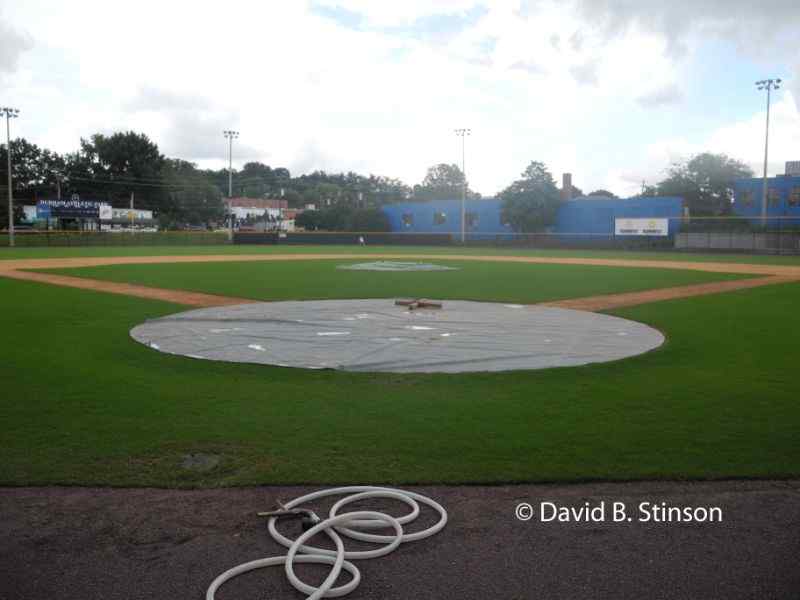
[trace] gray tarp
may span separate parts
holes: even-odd
[[[665,339],[660,332],[643,324],[602,314],[549,307],[445,300],[443,309],[410,310],[395,305],[392,299],[369,299],[258,303],[194,310],[148,321],[133,328],[130,335],[138,341],[162,352],[220,361],[256,363],[305,368],[328,368],[352,371],[429,372],[499,371],[517,369],[537,369],[608,361],[636,355],[660,346]]]

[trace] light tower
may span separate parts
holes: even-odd
[[[767,174],[768,164],[769,124],[771,92],[772,89],[780,89],[780,84],[782,80],[778,79],[768,79],[755,82],[758,90],[767,90],[766,128],[765,137],[765,146],[763,176],[762,203],[762,224],[766,226],[767,220],[768,186],[768,178]]]
[[[223,133],[229,142],[229,181],[228,192],[229,204],[230,238],[233,242],[234,214],[232,200],[232,143],[234,139],[239,137],[239,132],[232,130],[224,130]]]
[[[19,114],[19,110],[11,107],[0,107],[0,114],[4,114],[6,118],[7,132],[7,162],[8,210],[8,224],[9,246],[11,247],[15,246],[14,237],[13,196],[12,187],[12,183],[10,135],[10,118],[17,118]]]
[[[465,241],[466,219],[465,210],[466,192],[467,184],[465,166],[465,138],[471,134],[471,129],[467,128],[459,128],[454,130],[457,136],[461,137],[462,141],[462,187],[461,210],[461,239],[462,245]]]

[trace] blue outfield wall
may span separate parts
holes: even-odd
[[[437,200],[427,202],[408,202],[384,205],[382,209],[389,219],[392,232],[425,233],[460,234],[461,199]],[[466,201],[465,206],[467,225],[466,230],[473,238],[480,235],[495,236],[499,234],[509,234],[513,232],[511,228],[501,222],[501,203],[496,199],[471,199]]]
[[[771,227],[778,227],[782,223],[800,224],[800,176],[780,176],[768,178],[768,192],[767,217],[774,217],[766,223]],[[748,217],[753,224],[761,224],[763,188],[763,178],[758,178],[738,179],[734,184],[734,196],[733,211],[737,216]]]
[[[615,218],[669,218],[669,236],[674,235],[679,229],[683,208],[683,199],[679,197],[634,197],[626,199],[593,196],[571,199],[561,204],[553,233],[564,234],[591,234],[601,236],[615,235]]]
[[[679,229],[679,219],[682,215],[683,199],[678,197],[639,197],[620,199],[593,196],[573,199],[562,203],[558,213],[555,226],[551,228],[550,233],[566,235],[575,234],[590,234],[600,236],[614,236],[616,218],[670,218],[670,236]],[[388,218],[392,232],[460,234],[460,219],[461,203],[460,199],[424,202],[408,202],[385,205],[382,209]],[[498,199],[466,200],[467,232],[472,238],[504,236],[512,234],[513,230],[501,221],[501,203]]]

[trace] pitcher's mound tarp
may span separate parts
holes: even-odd
[[[552,307],[461,301],[444,301],[441,310],[411,310],[394,304],[392,299],[296,301],[246,304],[193,310],[145,322],[130,330],[134,339],[159,351],[201,359],[319,369],[329,368],[352,371],[401,372],[443,372],[496,371],[571,366],[615,360],[640,354],[660,346],[665,339],[660,332],[643,324],[607,315]]]
[[[376,261],[371,262],[341,265],[336,268],[344,270],[365,271],[387,271],[396,272],[419,271],[445,271],[458,270],[457,267],[415,262],[389,261]]]

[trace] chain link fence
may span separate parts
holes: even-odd
[[[721,251],[780,254],[800,254],[800,217],[788,216],[769,216],[765,219],[758,217],[733,217],[681,219],[676,228],[677,232],[674,237],[674,247],[678,250]]]
[[[518,234],[506,233],[466,233],[464,245],[472,246],[547,249],[578,249],[684,251],[701,251],[782,254],[800,254],[800,217],[786,216],[770,216],[766,220],[756,217],[684,218],[670,219],[669,235],[616,235],[612,224],[609,233],[575,233],[543,232]],[[20,247],[75,246],[148,246],[221,245],[229,243],[228,233],[223,231],[104,232],[88,231],[45,231],[20,229],[15,234],[16,245]],[[264,244],[357,245],[363,240],[366,245],[404,245],[427,246],[461,245],[461,236],[457,233],[351,232],[235,232],[234,244]],[[8,246],[8,235],[0,232],[0,246]]]
[[[19,229],[14,232],[15,247],[77,247],[100,246],[171,246],[194,245],[220,245],[229,243],[228,232],[178,231],[150,232],[107,232],[85,231],[59,231],[55,230],[47,231]],[[8,234],[3,232],[0,236],[0,247],[8,246]]]

